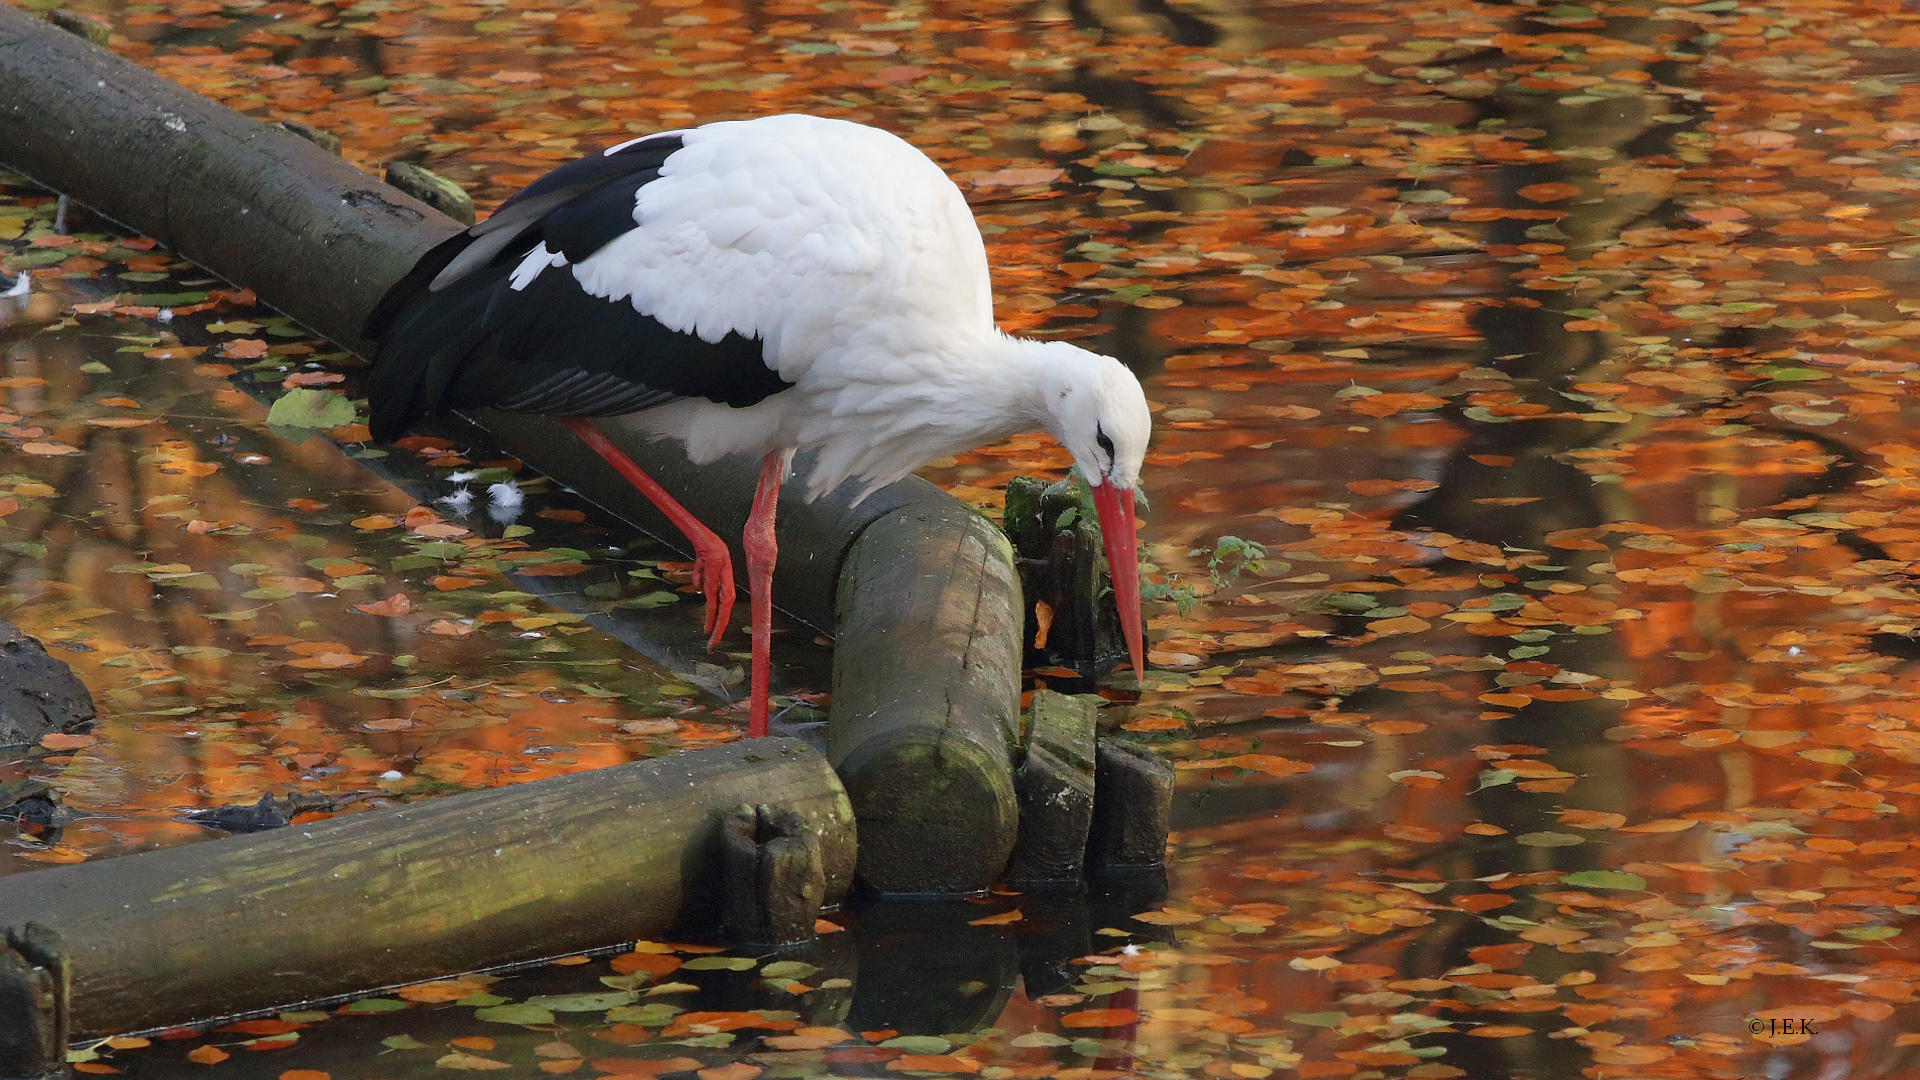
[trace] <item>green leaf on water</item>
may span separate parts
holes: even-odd
[[[670,982],[653,987],[646,992],[646,996],[654,996],[675,993],[693,992],[701,989],[695,984],[680,982]]]
[[[521,1025],[536,1024],[549,1024],[554,1022],[554,1014],[547,1009],[533,1004],[522,1003],[518,1004],[506,1004],[476,1009],[475,1018],[483,1021]]]
[[[680,598],[677,593],[665,591],[655,591],[617,602],[614,607],[625,608],[651,609],[676,602]]]
[[[1340,1012],[1316,1012],[1318,1013],[1290,1014],[1285,1018],[1291,1022],[1308,1026],[1323,1027],[1336,1027],[1348,1018],[1347,1014]]]
[[[491,994],[479,993],[457,1000],[454,1004],[477,1007],[487,1007],[501,1005],[507,1003],[510,999]]]
[[[403,1034],[382,1039],[382,1045],[394,1050],[429,1049],[429,1045],[421,1042],[408,1035]]]
[[[1559,879],[1560,883],[1586,888],[1598,888],[1645,891],[1646,882],[1641,876],[1620,871],[1596,870],[1587,870],[1564,875]]]
[[[299,388],[289,391],[273,403],[267,418],[268,425],[301,428],[329,428],[347,425],[355,422],[355,412],[352,403],[342,395],[322,390]]]
[[[898,1049],[911,1054],[946,1054],[953,1046],[947,1040],[933,1036],[900,1036],[888,1039],[878,1044],[881,1049]]]
[[[1516,838],[1517,842],[1523,845],[1535,847],[1559,847],[1580,845],[1585,842],[1585,838],[1577,835],[1557,832],[1544,831],[1522,834]]]
[[[344,1011],[351,1014],[372,1014],[399,1011],[408,1007],[408,1003],[397,999],[385,998],[369,998],[352,1002],[344,1007]]]
[[[682,966],[682,970],[695,971],[710,970],[749,971],[757,967],[757,961],[751,958],[716,956],[703,956],[685,962]]]
[[[763,978],[771,980],[794,980],[805,979],[821,970],[818,966],[800,961],[789,960],[775,962],[765,966],[761,972]]]
[[[662,1002],[653,1002],[648,1004],[624,1006],[609,1010],[605,1018],[608,1023],[632,1023],[653,1026],[664,1025],[683,1010],[676,1006]]]
[[[1513,771],[1496,769],[1482,772],[1479,776],[1480,783],[1476,791],[1512,783],[1516,780],[1517,775]]]
[[[530,997],[524,1004],[549,1010],[553,1012],[599,1012],[630,1004],[637,999],[637,993],[627,992],[591,993]]]

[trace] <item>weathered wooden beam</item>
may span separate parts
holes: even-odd
[[[852,881],[855,827],[844,791],[821,755],[796,740],[772,737],[248,835],[0,878],[0,923],[33,921],[63,938],[71,970],[71,1033],[77,1038],[150,1028],[572,952],[716,922],[721,908],[723,817],[744,802],[777,807],[817,844],[824,902],[837,902]]]
[[[1144,867],[1164,864],[1175,776],[1171,764],[1147,748],[1124,739],[1106,738],[1098,742],[1096,773],[1096,800],[1088,854],[1090,863],[1102,867]]]
[[[1018,840],[1005,877],[1009,882],[1025,888],[1082,886],[1089,834],[1096,800],[1095,775],[1097,708],[1091,700],[1041,690],[1034,693],[1028,709],[1028,732],[1025,757],[1014,778],[1020,813]]]
[[[29,922],[17,928],[9,927],[0,936],[0,1080],[50,1080],[67,1075],[65,1056],[69,1040],[70,990],[66,951],[60,935],[41,923]]]
[[[839,578],[839,614],[827,750],[853,801],[860,829],[859,874],[870,886],[889,893],[949,893],[983,890],[1001,874],[1015,840],[1018,813],[1008,747],[1018,729],[1020,653],[1011,629],[1019,624],[1019,594],[1005,537],[981,516],[960,504],[925,501],[904,507],[869,524],[849,552]]]
[[[826,882],[820,843],[802,814],[761,804],[740,806],[726,815],[722,837],[724,894],[722,922],[729,936],[739,942],[757,945],[791,945],[816,937],[815,922],[825,897]]]

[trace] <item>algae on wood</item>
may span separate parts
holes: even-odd
[[[850,885],[854,858],[851,808],[822,756],[795,740],[771,737],[259,833],[0,878],[0,922],[31,920],[61,934],[71,963],[73,1036],[95,1036],[180,1023],[578,951],[714,922],[721,911],[721,818],[742,802],[764,803],[798,814],[819,844],[826,902],[837,902]]]

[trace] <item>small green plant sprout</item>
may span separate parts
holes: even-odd
[[[1219,588],[1236,579],[1243,570],[1258,576],[1264,575],[1266,571],[1261,562],[1268,553],[1264,545],[1229,535],[1219,537],[1207,565],[1210,577],[1215,587]]]

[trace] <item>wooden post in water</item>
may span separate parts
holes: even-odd
[[[1029,728],[1025,757],[1014,778],[1020,809],[1019,838],[1006,874],[1008,882],[1025,887],[1046,886],[1078,888],[1082,885],[1090,828],[1096,801],[1095,777],[1097,710],[1093,701],[1040,689],[1033,694],[1028,710]]]
[[[722,907],[722,818],[744,802],[774,806],[817,847],[823,903],[837,902],[852,881],[854,822],[844,791],[821,755],[796,740],[771,737],[241,836],[0,878],[0,922],[29,919],[63,938],[71,981],[71,1036],[88,1037],[153,1028],[558,955],[716,922]],[[37,930],[15,935],[32,944]]]
[[[0,937],[0,1080],[51,1080],[68,1075],[65,1063],[70,1005],[69,973],[64,945],[59,934],[39,923],[28,923],[17,929],[8,929]]]

